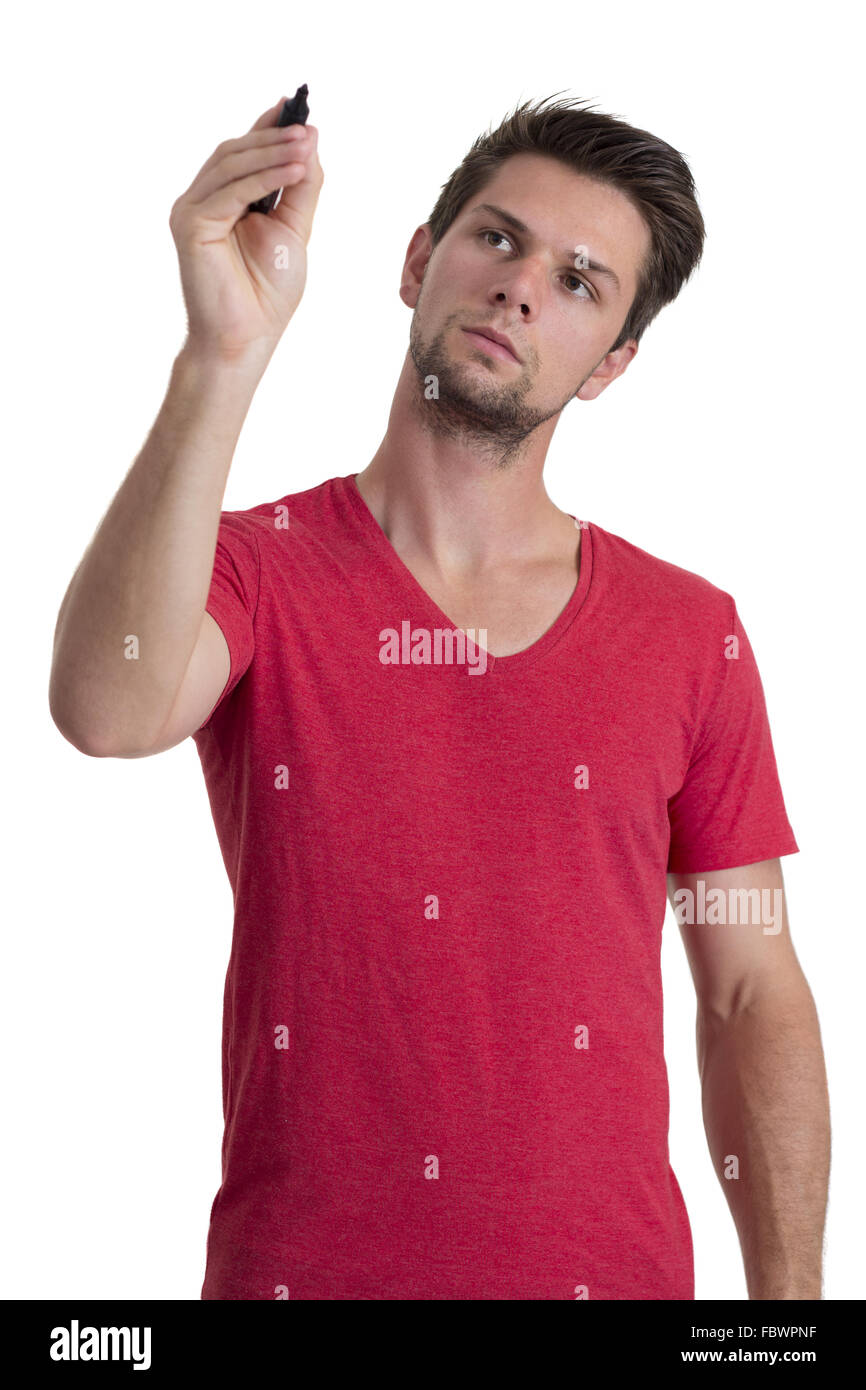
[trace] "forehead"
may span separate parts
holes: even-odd
[[[585,244],[591,257],[613,267],[626,290],[628,280],[634,288],[638,267],[650,245],[650,231],[639,212],[625,194],[603,181],[587,176],[548,156],[521,154],[509,157],[465,203],[460,217],[474,217],[473,209],[480,203],[495,203],[524,222],[537,242],[557,253]]]

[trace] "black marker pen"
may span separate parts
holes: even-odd
[[[284,102],[277,124],[278,128],[296,124],[306,124],[309,113],[309,109],[307,101],[308,89],[307,83],[298,88],[294,97]],[[269,213],[277,203],[281,190],[276,190],[249,205],[248,211],[253,212]]]

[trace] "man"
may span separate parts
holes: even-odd
[[[541,471],[564,405],[596,398],[629,366],[648,322],[674,297],[700,258],[704,229],[684,158],[656,137],[571,102],[524,106],[473,146],[410,241],[399,293],[414,314],[385,436],[368,467],[244,511],[220,512],[228,468],[254,390],[304,290],[308,239],[323,178],[314,127],[275,128],[279,102],[240,139],[221,144],[171,212],[190,324],[160,416],[72,581],[57,620],[51,710],[63,735],[91,756],[146,757],[194,736],[234,897],[234,938],[225,991],[223,1179],[211,1215],[203,1299],[693,1299],[689,1219],[670,1162],[659,954],[667,889],[676,908],[698,995],[698,1036],[707,1140],[741,1239],[750,1298],[819,1298],[829,1152],[826,1082],[814,1003],[790,942],[779,857],[798,850],[786,815],[757,665],[731,595],[552,504]],[[282,187],[272,213],[247,212],[251,202]]]

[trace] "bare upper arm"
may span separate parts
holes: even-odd
[[[228,645],[220,627],[206,610],[193,652],[172,709],[157,739],[144,751],[119,756],[136,757],[152,756],[175,746],[197,731],[206,720],[218,701],[229,679],[231,663]]]
[[[800,988],[806,983],[790,937],[781,863],[779,857],[736,868],[700,873],[668,873],[668,894],[680,928],[700,1006],[725,1016],[765,989]],[[703,884],[706,908],[700,912],[699,881]],[[710,908],[714,901],[719,906],[718,921],[714,921]],[[689,906],[694,906],[693,921],[685,920]],[[714,890],[721,890],[721,896],[710,897]]]

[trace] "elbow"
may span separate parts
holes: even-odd
[[[110,750],[100,745],[96,741],[81,735],[74,731],[59,719],[52,711],[52,720],[64,739],[78,751],[88,757],[98,758],[115,756]]]
[[[85,756],[97,758],[114,756],[113,751],[79,727],[63,708],[53,681],[49,691],[49,713],[55,726],[66,741]]]

